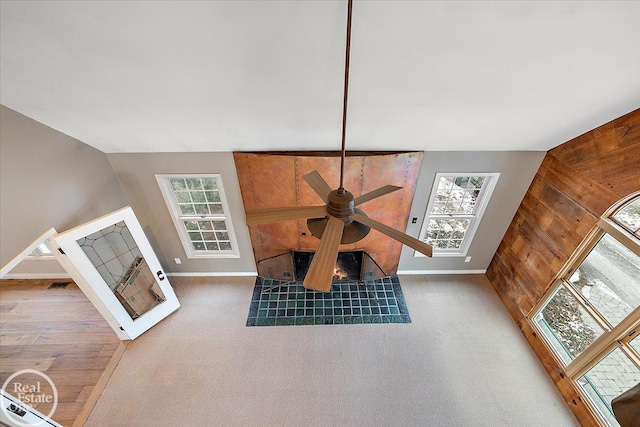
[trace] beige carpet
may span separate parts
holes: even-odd
[[[485,277],[477,276],[401,276],[400,280],[413,323],[266,327],[244,327],[255,278],[212,278],[209,284],[190,284],[183,279],[175,286],[182,305],[179,311],[130,344],[90,417],[87,426],[418,426],[573,426],[578,424]]]

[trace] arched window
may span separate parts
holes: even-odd
[[[640,382],[640,294],[640,191],[622,200],[606,212],[596,226],[581,244],[555,279],[554,285],[528,317],[564,368],[567,377],[574,381],[594,410],[607,425],[618,426],[611,408],[611,400]]]

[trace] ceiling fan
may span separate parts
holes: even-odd
[[[248,226],[284,221],[305,219],[312,234],[320,239],[320,243],[303,282],[304,288],[325,292],[330,291],[340,244],[354,243],[365,237],[372,228],[430,257],[432,256],[432,246],[370,218],[362,211],[355,207],[371,200],[401,189],[402,187],[387,185],[357,197],[344,188],[344,169],[346,153],[345,144],[349,70],[352,6],[353,0],[348,0],[345,72],[343,103],[340,185],[338,189],[333,190],[316,170],[302,177],[306,182],[326,204],[319,206],[304,206],[264,209],[246,212],[246,221]]]

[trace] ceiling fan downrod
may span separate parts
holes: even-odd
[[[345,76],[344,81],[343,104],[342,130],[341,141],[341,156],[340,179],[340,184],[336,194],[341,197],[346,195],[344,187],[344,174],[346,151],[346,130],[347,108],[348,94],[349,72],[350,54],[351,32],[352,8],[353,0],[348,0],[348,10],[347,23],[346,38],[345,61]]]

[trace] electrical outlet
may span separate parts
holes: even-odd
[[[471,262],[470,261],[472,257],[470,256],[469,256],[465,258],[465,263]]]
[[[179,258],[174,258],[175,263],[177,264],[181,264],[181,259]]]

